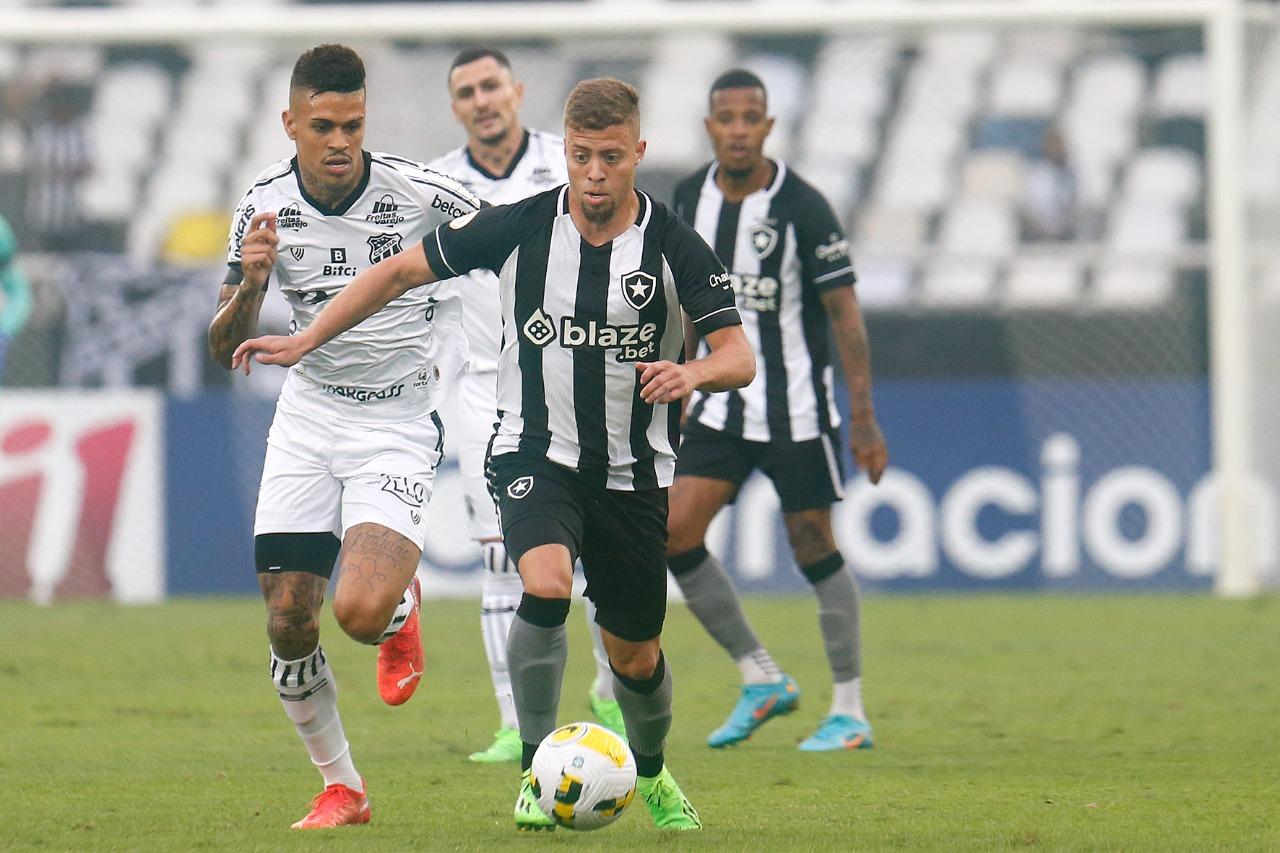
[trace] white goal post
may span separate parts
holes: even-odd
[[[1250,409],[1252,359],[1245,200],[1243,191],[1245,55],[1245,25],[1250,16],[1272,13],[1248,9],[1243,0],[1042,0],[1038,2],[878,2],[844,3],[795,0],[788,2],[678,2],[513,3],[347,6],[231,6],[182,8],[137,6],[101,9],[0,8],[0,43],[197,43],[246,39],[295,42],[368,37],[404,38],[427,42],[477,38],[599,37],[709,30],[737,33],[829,33],[881,26],[899,28],[976,25],[989,28],[1045,25],[1199,27],[1203,32],[1212,96],[1207,120],[1208,238],[1210,246],[1209,337],[1213,467],[1220,487],[1217,592],[1225,596],[1248,596],[1260,590],[1262,569],[1255,564],[1250,492],[1256,441]]]

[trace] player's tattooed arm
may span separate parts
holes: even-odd
[[[831,324],[848,389],[850,404],[850,442],[857,464],[866,472],[873,483],[877,483],[888,463],[887,445],[876,419],[872,402],[870,352],[865,326],[853,289],[849,287],[837,287],[822,293],[821,299]]]
[[[224,284],[221,290],[217,309],[208,333],[208,346],[211,357],[225,369],[232,369],[232,354],[241,343],[254,335],[269,276],[276,260],[278,240],[275,228],[276,213],[266,212],[254,216],[241,245],[241,266],[243,277],[239,284]]]

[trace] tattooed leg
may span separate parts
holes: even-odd
[[[361,643],[375,643],[385,630],[415,573],[421,556],[421,550],[401,534],[375,523],[362,523],[354,526],[346,534],[339,559],[339,577],[333,608],[336,619],[347,634]]]

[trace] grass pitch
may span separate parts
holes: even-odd
[[[704,817],[702,833],[673,835],[655,831],[639,799],[617,825],[597,833],[518,834],[510,822],[517,770],[471,765],[465,756],[486,744],[496,721],[474,602],[427,602],[423,626],[428,652],[426,682],[412,702],[394,710],[379,703],[374,683],[374,652],[344,638],[328,615],[321,631],[341,688],[340,705],[357,765],[368,781],[374,812],[372,824],[319,834],[289,831],[321,784],[267,682],[263,606],[256,600],[187,600],[147,609],[71,603],[47,609],[0,603],[0,850],[276,850],[605,849],[842,850],[883,849],[1280,850],[1280,599],[1235,602],[1169,597],[874,598],[865,604],[865,684],[877,747],[856,753],[805,755],[794,749],[826,710],[830,690],[811,599],[755,600],[746,604],[757,631],[805,691],[798,713],[768,723],[750,742],[726,751],[709,750],[704,741],[735,700],[736,670],[681,606],[673,606],[665,639],[676,680],[676,716],[667,762]],[[569,621],[573,643],[561,710],[562,721],[585,718],[590,655],[578,607]]]

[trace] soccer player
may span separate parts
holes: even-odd
[[[425,537],[425,514],[444,440],[435,405],[467,359],[459,301],[450,289],[426,287],[405,295],[295,365],[286,379],[270,431],[254,526],[256,570],[267,605],[271,680],[326,786],[294,828],[309,829],[368,822],[370,811],[363,780],[356,771],[338,713],[336,684],[319,641],[318,616],[336,557],[341,568],[332,609],[341,628],[358,642],[379,645],[377,672],[380,696],[392,706],[409,700],[424,669],[419,623],[420,589],[415,575]],[[357,273],[420,242],[435,226],[478,209],[481,202],[461,185],[412,161],[363,150],[366,99],[364,66],[357,54],[342,45],[321,45],[301,55],[293,69],[284,126],[297,154],[266,169],[242,199],[234,219],[226,277],[208,337],[212,356],[228,368],[236,346],[253,334],[266,288],[272,277],[292,308],[291,330],[304,333],[324,305]]]
[[[5,357],[9,344],[21,331],[31,313],[32,299],[30,284],[16,263],[17,245],[14,235],[6,219],[0,215],[0,384],[3,384]]]
[[[846,239],[826,199],[784,164],[764,157],[763,145],[772,127],[764,84],[748,70],[729,70],[711,85],[706,125],[716,160],[678,184],[674,209],[710,243],[730,273],[744,327],[760,368],[752,384],[737,391],[697,394],[692,403],[672,489],[668,562],[692,612],[739,666],[743,680],[741,696],[725,723],[708,737],[711,747],[722,747],[742,741],[769,718],[795,710],[800,694],[796,681],[780,669],[747,623],[725,572],[704,544],[707,526],[755,468],[761,470],[774,482],[794,556],[817,598],[821,632],[834,683],[830,712],[799,749],[815,751],[872,747],[872,734],[862,704],[858,588],[834,542],[830,507],[842,494],[839,416],[833,401],[828,329],[832,332],[848,389],[851,413],[850,439],[856,462],[876,484],[888,463],[887,448],[872,409],[869,346],[853,287],[855,279]]]
[[[481,606],[482,634],[501,723],[489,748],[469,755],[472,761],[484,763],[520,761],[521,747],[506,654],[506,643],[522,591],[521,580],[506,552],[496,511],[485,476],[486,451],[497,419],[497,370],[502,330],[499,291],[494,272],[476,269],[474,286],[461,285],[465,327],[471,352],[471,367],[458,384],[456,415],[460,424],[458,452],[472,537],[480,544],[484,571]],[[491,47],[470,47],[460,52],[450,65],[448,84],[454,115],[467,132],[467,143],[429,163],[428,168],[450,175],[491,205],[515,202],[567,181],[563,138],[523,127],[519,115],[524,86],[514,79],[507,55]],[[621,712],[612,692],[612,675],[589,598],[586,616],[592,637],[596,676],[588,697],[592,712],[601,723],[623,734]]]
[[[696,389],[716,391],[742,387],[754,377],[754,363],[722,265],[702,240],[673,214],[634,188],[635,172],[647,145],[640,137],[638,95],[617,79],[595,79],[577,84],[564,106],[569,184],[513,204],[489,208],[438,228],[419,245],[359,275],[299,335],[262,337],[240,345],[232,360],[247,369],[254,354],[263,363],[291,364],[417,285],[483,267],[497,272],[501,289],[503,344],[498,367],[499,424],[491,445],[490,482],[498,498],[504,537],[525,589],[508,639],[508,658],[522,744],[522,779],[514,816],[520,829],[554,828],[533,797],[529,769],[538,743],[554,729],[566,656],[565,627],[575,558],[580,556],[615,677],[614,687],[639,773],[638,789],[658,827],[697,830],[700,819],[664,764],[663,750],[671,722],[672,676],[659,642],[666,609],[666,489],[674,474],[680,400]],[[683,364],[684,313],[708,344],[706,356]]]

